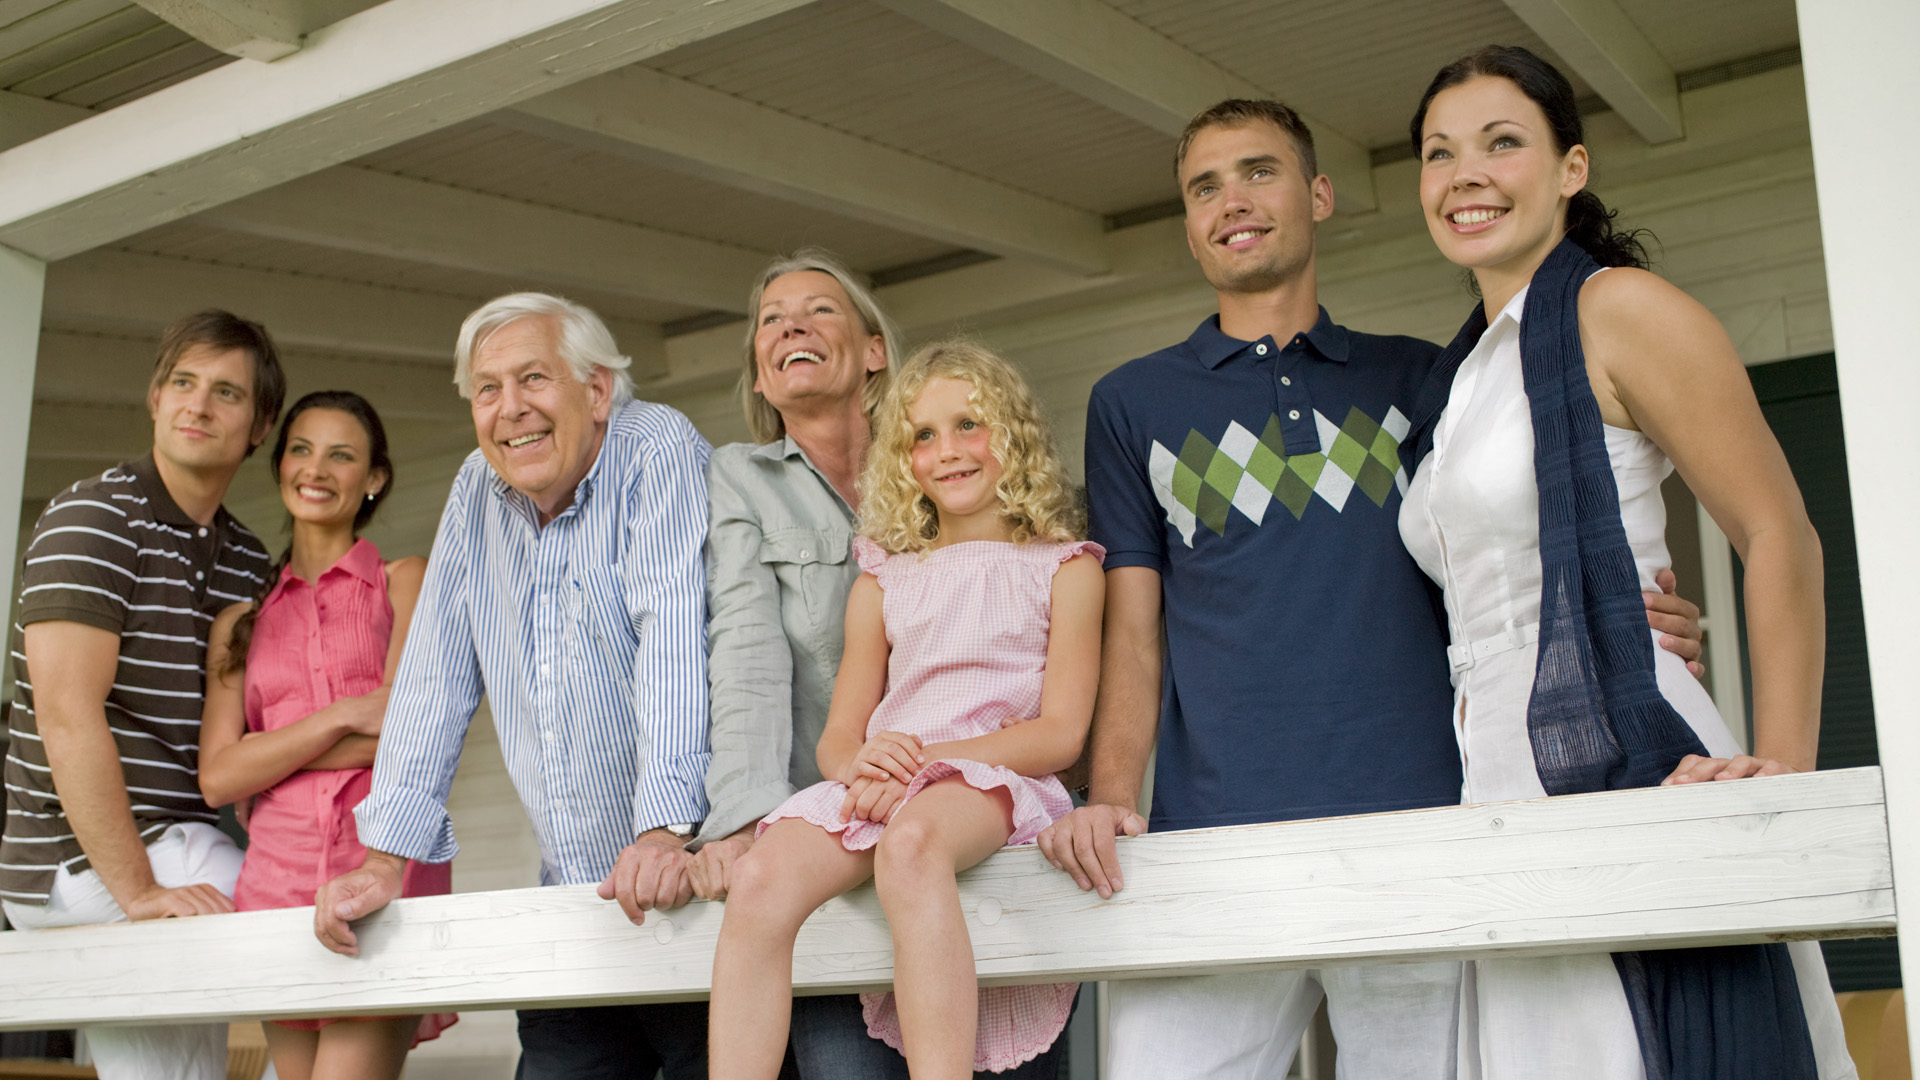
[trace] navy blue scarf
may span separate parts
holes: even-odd
[[[1534,429],[1542,576],[1538,663],[1526,719],[1539,777],[1549,795],[1657,786],[1688,753],[1705,755],[1705,747],[1656,687],[1653,651],[1635,562],[1624,531],[1598,405],[1588,382],[1578,323],[1578,291],[1599,265],[1573,242],[1562,240],[1532,278],[1520,328],[1522,374]],[[1784,944],[1621,953],[1614,956],[1636,1027],[1649,1080],[1801,1080],[1818,1075],[1793,965]],[[1417,398],[1408,459],[1414,469],[1429,451],[1456,372],[1489,326],[1482,304],[1439,359]]]

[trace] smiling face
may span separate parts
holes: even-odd
[[[1257,293],[1270,291],[1299,279],[1311,267],[1314,249],[1314,224],[1332,214],[1332,187],[1324,176],[1306,177],[1292,139],[1273,123],[1256,121],[1207,128],[1194,135],[1180,169],[1188,245],[1210,284],[1220,292]]]
[[[1483,291],[1493,296],[1485,277],[1527,279],[1564,235],[1567,201],[1586,185],[1588,161],[1584,145],[1559,150],[1542,109],[1510,80],[1494,76],[1479,76],[1440,92],[1432,99],[1422,127],[1421,202],[1429,230],[1438,248],[1449,260],[1481,275]]]
[[[282,498],[291,516],[301,522],[325,526],[350,526],[365,500],[382,489],[388,478],[383,470],[372,467],[371,436],[356,417],[337,409],[317,407],[304,410],[290,422],[285,447],[277,467]]]
[[[571,504],[575,490],[591,468],[601,446],[611,408],[612,376],[605,368],[595,368],[589,382],[579,381],[559,354],[559,330],[552,320],[541,316],[517,319],[494,331],[474,352],[471,368],[471,405],[479,446],[490,465],[507,484],[531,498],[545,523]]]
[[[914,479],[938,510],[940,542],[992,538],[1005,529],[997,487],[1004,467],[991,448],[992,431],[972,399],[974,386],[966,380],[938,377],[929,379],[906,412],[913,434],[911,465]]]
[[[242,348],[221,350],[196,344],[183,352],[165,379],[149,391],[149,405],[154,424],[154,454],[183,471],[201,473],[236,470],[250,449],[264,437],[272,418],[256,418],[253,390],[255,365],[252,356]]]
[[[839,282],[831,275],[814,269],[785,273],[767,284],[762,293],[754,342],[755,366],[754,390],[782,413],[811,406],[843,409],[859,401],[869,375],[886,368],[885,340],[870,332]]]

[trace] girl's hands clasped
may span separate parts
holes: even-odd
[[[879,779],[859,777],[851,784],[840,811],[842,821],[864,820],[885,824],[904,801],[909,785],[893,778]]]
[[[853,757],[842,780],[851,788],[856,781],[864,779],[877,781],[896,780],[902,785],[909,784],[926,762],[923,745],[918,737],[904,732],[882,731],[865,742]]]

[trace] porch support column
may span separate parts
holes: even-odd
[[[0,569],[6,583],[6,602],[10,603],[19,590],[15,572],[19,557],[18,542],[39,336],[46,263],[0,245]]]
[[[1920,489],[1906,445],[1920,411],[1920,211],[1912,187],[1920,168],[1920,71],[1912,63],[1912,44],[1920,39],[1920,5],[1904,0],[1800,0],[1799,22],[1829,295],[1836,351],[1880,755],[1884,771],[1901,949],[1909,1032],[1920,1037],[1920,722],[1920,663],[1920,559],[1914,551],[1920,532]]]

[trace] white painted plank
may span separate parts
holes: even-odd
[[[1002,851],[962,877],[962,898],[982,980],[999,984],[1359,962],[1559,953],[1885,933],[1894,923],[1879,770],[1860,769],[1736,782],[1150,836],[1121,842],[1129,887],[1109,902],[1078,891],[1031,847]],[[0,934],[0,1028],[58,1027],[77,1022],[317,1015],[702,998],[724,905],[697,902],[633,928],[588,885],[407,900],[359,924],[363,955],[355,960],[326,953],[312,938],[310,908],[142,924]],[[891,977],[891,941],[870,887],[828,903],[802,927],[793,980],[803,992],[842,992],[885,985]]]
[[[1507,5],[1647,141],[1658,145],[1686,135],[1675,72],[1641,30],[1614,0],[1506,0]]]
[[[642,67],[632,67],[525,102],[499,118],[528,130],[767,195],[996,254],[1025,257],[1088,274],[1106,270],[1100,216]]]
[[[304,49],[273,64],[231,63],[0,154],[0,241],[44,260],[63,258],[238,197],[798,6],[807,0],[542,0],[538,3],[466,0],[391,0],[308,35]]]
[[[1179,135],[1192,116],[1227,98],[1271,98],[1275,94],[1219,67],[1100,0],[1048,0],[1044,3],[1013,4],[1000,0],[881,0],[885,5],[951,37],[1169,135]],[[1303,114],[1314,135],[1320,169],[1334,181],[1337,211],[1362,212],[1376,208],[1368,149],[1324,122]]]
[[[264,62],[277,60],[298,50],[307,28],[302,25],[306,5],[297,0],[135,0],[138,5],[214,49],[242,58]]]
[[[370,170],[343,166],[316,173],[200,213],[194,220],[218,228],[316,246],[542,282],[559,290],[576,288],[705,308],[732,309],[742,304],[754,278],[772,255],[677,234]]]
[[[1912,550],[1920,529],[1920,506],[1905,455],[1889,447],[1885,426],[1920,410],[1920,366],[1913,362],[1914,343],[1920,339],[1920,269],[1909,255],[1920,243],[1920,208],[1911,196],[1910,179],[1920,168],[1920,144],[1883,136],[1920,122],[1920,75],[1912,61],[1912,43],[1920,40],[1920,7],[1907,0],[1828,0],[1800,4],[1798,11],[1841,400],[1880,757],[1888,775],[1888,812],[1896,880],[1911,909],[1920,901],[1920,727],[1907,718],[1920,678],[1913,656],[1920,645],[1920,566]],[[1901,943],[1904,985],[1920,989],[1920,934],[1907,934]],[[1907,995],[1908,1031],[1920,1033],[1920,991]],[[1920,1038],[1911,1044],[1920,1063]]]

